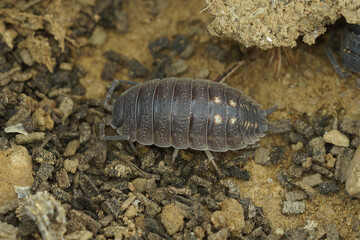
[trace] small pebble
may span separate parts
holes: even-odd
[[[194,232],[196,236],[197,237],[201,239],[203,239],[205,236],[205,231],[201,226],[197,226],[194,228]]]
[[[228,239],[229,235],[229,232],[227,228],[222,228],[222,229],[215,233],[213,233],[208,236],[208,240],[224,240]]]
[[[302,149],[304,145],[302,142],[297,142],[297,143],[292,145],[291,147],[293,151],[298,151]]]
[[[319,173],[324,176],[330,179],[333,178],[334,174],[334,173],[330,171],[324,167],[323,167],[320,165],[316,164],[312,164],[311,169],[315,172]]]
[[[62,62],[61,64],[60,62],[59,68],[62,70],[71,71],[73,67],[74,66],[70,63],[66,62]]]
[[[170,235],[173,235],[177,232],[182,230],[184,226],[184,217],[181,211],[173,204],[169,204],[171,205],[166,205],[163,209],[160,216],[162,224],[163,224],[167,231]]]
[[[107,34],[103,27],[99,26],[96,26],[90,38],[89,39],[89,43],[98,47],[102,46],[106,41],[107,37]]]
[[[301,120],[297,120],[294,125],[295,130],[300,134],[304,136],[308,139],[310,139],[314,136],[315,132],[315,130],[312,126],[305,122]]]
[[[43,110],[45,109],[39,108],[33,113],[32,118],[32,119],[36,127],[39,131],[50,131],[53,129],[55,124],[53,119],[51,118],[50,111],[47,111]]]
[[[21,145],[25,144],[29,144],[35,142],[40,142],[44,141],[45,137],[45,133],[43,132],[33,132],[31,133],[30,133],[26,136],[22,134],[20,134],[16,135],[15,139],[17,144]]]
[[[67,145],[63,154],[66,158],[67,157],[71,156],[75,154],[80,145],[80,142],[77,140],[72,140],[74,141],[70,141]]]
[[[350,134],[353,134],[360,137],[360,121],[357,121],[345,118],[340,122],[339,129],[342,133],[343,132]]]
[[[255,150],[254,158],[254,161],[259,164],[263,165],[267,164],[270,160],[270,151],[268,149],[261,147]]]
[[[59,108],[59,110],[62,114],[62,122],[64,122],[69,116],[72,112],[73,110],[74,104],[73,100],[69,97],[66,96],[61,102]]]
[[[135,59],[132,59],[126,62],[126,67],[129,69],[130,73],[130,77],[133,78],[145,78],[149,74],[149,70],[144,66],[139,61]]]
[[[20,54],[20,56],[22,60],[24,63],[25,64],[29,66],[31,66],[35,63],[34,62],[32,58],[31,55],[27,49],[26,48],[22,48],[24,49],[21,49]]]
[[[359,146],[356,151],[352,159],[350,164],[348,173],[347,175],[345,189],[348,194],[353,197],[360,198],[360,146]]]
[[[65,189],[70,187],[70,183],[69,178],[67,172],[63,167],[61,170],[60,168],[60,170],[56,172],[56,180],[58,184],[58,185],[61,189]]]
[[[179,76],[181,74],[186,72],[188,68],[184,60],[181,59],[171,64],[166,70],[166,74],[169,76]]]
[[[301,214],[305,212],[305,203],[301,201],[293,201],[295,202],[288,201],[284,201],[283,204],[283,208],[282,213],[286,215]]]
[[[194,55],[196,47],[196,44],[192,42],[191,41],[181,53],[180,56],[184,59],[188,59],[192,56]]]
[[[283,233],[285,233],[283,229],[279,228],[278,227],[275,231],[276,234],[281,236],[285,234]]]
[[[188,41],[186,37],[182,35],[178,35],[175,39],[171,46],[171,49],[177,53],[177,54],[181,54],[179,53],[183,52],[187,45]]]
[[[288,201],[292,202],[306,200],[307,198],[307,196],[305,192],[301,190],[296,190],[292,191],[285,193],[285,197],[286,201]]]
[[[78,167],[79,163],[77,159],[73,160],[65,160],[64,162],[64,166],[65,170],[73,174],[75,174],[75,173],[77,169],[77,165]]]
[[[312,160],[321,164],[325,162],[326,149],[325,148],[325,142],[323,138],[321,137],[316,137],[318,138],[313,138],[309,143],[309,147],[312,154]]]
[[[320,193],[323,194],[337,193],[339,191],[339,187],[337,183],[335,182],[325,182],[323,183],[318,186],[319,190]]]
[[[106,176],[111,177],[117,177],[123,179],[125,179],[131,176],[132,172],[131,168],[121,162],[117,161],[114,161],[105,166],[104,173]]]
[[[332,223],[328,224],[325,225],[324,228],[326,232],[326,236],[328,240],[340,240],[340,237],[339,232],[337,226],[333,221]]]
[[[283,146],[275,146],[272,150],[270,154],[270,163],[273,164],[279,164],[282,160],[284,156],[285,152],[285,147]]]
[[[210,219],[214,227],[217,229],[227,228],[231,234],[232,235],[236,236],[241,233],[242,229],[245,227],[244,212],[243,208],[240,203],[236,200],[234,199],[228,198],[218,204],[222,207],[220,211],[216,211],[212,214]]]
[[[306,153],[297,153],[297,152],[293,154],[292,160],[295,164],[300,165],[302,165],[306,160],[307,157],[308,159],[309,155],[309,154],[305,152]]]
[[[316,186],[324,182],[322,181],[321,177],[321,174],[317,173],[317,174],[310,175],[305,177],[303,177],[302,182],[303,182],[308,185],[312,187]]]
[[[350,169],[350,165],[354,155],[354,150],[350,148],[345,148],[341,150],[337,157],[335,168],[335,172],[334,173],[335,179],[339,181],[340,183],[344,183],[345,182],[348,175],[349,169]]]
[[[304,160],[306,161],[301,164],[303,169],[306,171],[310,171],[310,170],[312,167],[313,162],[312,164],[312,158],[308,157]]]
[[[345,147],[349,147],[350,142],[348,138],[343,134],[340,131],[336,130],[332,130],[330,131],[325,133],[323,137],[323,138],[325,141],[326,142],[333,144],[337,146]]]
[[[229,174],[230,176],[241,180],[245,180],[246,181],[250,179],[250,175],[249,171],[248,171],[244,169],[242,169],[238,167],[234,166],[229,169]]]
[[[110,61],[116,62],[116,63],[120,64],[124,64],[126,60],[125,56],[124,56],[121,54],[111,50],[110,51],[106,51],[103,55]]]
[[[0,189],[0,206],[2,206],[6,203],[12,200],[17,198],[14,188],[14,186],[19,186],[24,187],[32,185],[34,180],[32,174],[33,173],[32,166],[32,160],[26,148],[22,146],[16,146],[0,152]]]
[[[225,62],[229,54],[224,48],[220,47],[217,45],[213,43],[209,43],[206,48],[205,50],[207,54],[208,54],[213,58],[220,61],[221,62]]]
[[[336,160],[331,153],[328,153],[326,156],[326,164],[327,168],[334,168],[335,166]]]
[[[117,69],[118,64],[116,62],[108,61],[110,62],[106,62],[104,66],[101,74],[101,78],[104,80],[113,80]]]
[[[117,32],[121,34],[121,33],[125,33],[127,32],[129,28],[129,24],[127,15],[124,11],[118,10],[116,12],[115,10],[116,24],[116,28]]]
[[[198,79],[208,79],[210,74],[210,71],[207,69],[202,68],[198,70],[197,71],[195,74],[195,78]]]
[[[282,186],[289,190],[292,190],[294,186],[294,182],[292,178],[285,172],[281,171],[277,176],[277,177],[280,182]]]
[[[170,45],[170,40],[166,37],[162,37],[157,39],[153,42],[150,42],[148,47],[152,53],[153,54],[157,53],[164,49],[169,47]]]
[[[132,181],[132,182],[134,186],[136,191],[144,194],[146,192],[147,180],[148,179],[142,178],[137,178]]]

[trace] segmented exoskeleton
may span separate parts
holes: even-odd
[[[112,107],[108,102],[113,91],[120,82],[133,83],[125,81],[115,81],[109,90],[104,106],[107,109],[112,111],[112,117],[111,126],[118,131],[119,136],[105,136],[102,124],[101,140],[127,140],[131,142],[138,142],[144,145],[155,145],[161,147],[174,147],[173,160],[177,155],[179,149],[189,148],[204,151],[217,169],[210,151],[223,152],[230,150],[239,150],[258,141],[269,129],[266,117],[275,110],[276,106],[267,110],[260,109],[260,105],[240,91],[223,83],[200,79],[178,78],[165,78],[152,80],[137,84],[121,94]]]

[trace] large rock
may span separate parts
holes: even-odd
[[[359,146],[356,151],[351,161],[347,175],[346,182],[346,188],[345,188],[349,195],[353,197],[360,198],[360,146]]]
[[[32,160],[26,148],[20,145],[11,148],[4,151],[0,151],[0,206],[13,199],[17,199],[17,194],[15,193],[14,186],[19,186],[23,187],[32,185],[34,180],[32,174]]]

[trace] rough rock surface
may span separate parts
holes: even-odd
[[[245,226],[244,215],[244,211],[242,207],[238,201],[234,199],[226,199],[219,204],[221,207],[221,211],[217,211],[212,214],[211,218],[211,222],[212,222],[214,227],[218,229],[221,228],[227,228],[230,232],[231,236],[235,237],[239,234],[244,227]]]
[[[4,151],[0,151],[0,206],[12,199],[16,199],[17,197],[16,192],[15,194],[14,186],[31,186],[34,180],[32,174],[32,160],[26,148],[22,146],[16,146],[11,148]]]
[[[360,146],[359,146],[356,151],[350,164],[349,169],[346,180],[346,190],[349,194],[349,195],[353,197],[360,198]]]
[[[180,210],[173,204],[165,206],[161,214],[161,221],[164,226],[169,234],[172,235],[179,231],[181,231],[184,225],[184,216],[182,215]]]
[[[237,1],[239,0],[207,0],[209,13],[215,17],[214,21],[208,26],[208,30],[212,35],[230,38],[238,41],[247,47],[256,46],[264,49],[268,49],[274,47],[295,47],[297,38],[303,35],[303,41],[310,45],[315,43],[315,39],[326,31],[325,25],[333,23],[343,15],[349,23],[360,23],[359,1],[344,0],[340,1],[325,0],[312,1],[308,0],[302,1],[298,0],[292,1],[273,1],[251,0]]]

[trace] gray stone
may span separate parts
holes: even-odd
[[[307,196],[305,192],[301,190],[296,190],[288,192],[285,195],[286,202],[287,201],[291,201],[291,202],[304,200],[307,199]]]
[[[283,208],[282,213],[286,215],[299,214],[300,214],[304,213],[305,209],[305,203],[300,201],[293,201],[295,202],[289,201],[284,201],[283,206]]]
[[[302,181],[306,184],[312,187],[316,186],[322,183],[323,182],[321,178],[321,174],[317,173],[318,174],[314,174],[309,176],[303,177]]]
[[[264,165],[268,163],[270,159],[270,151],[268,149],[260,147],[261,148],[256,149],[255,151],[254,160],[256,163]]]
[[[344,183],[346,180],[347,174],[350,169],[350,162],[354,155],[354,150],[353,150],[349,148],[344,148],[339,154],[337,157],[337,158],[334,175],[336,180],[337,180],[341,183]]]
[[[342,134],[340,131],[336,130],[332,130],[330,131],[325,133],[323,137],[323,138],[325,141],[325,142],[333,144],[337,146],[345,147],[349,147],[349,144],[350,142],[346,135]]]
[[[325,142],[323,138],[321,137],[316,137],[318,138],[313,138],[309,143],[309,147],[313,157],[313,161],[317,162],[318,163],[324,163],[325,161],[326,150],[325,147]]]
[[[340,238],[337,226],[336,225],[334,222],[331,223],[324,226],[326,233],[327,239],[330,240],[339,240]]]
[[[353,197],[360,198],[360,146],[359,146],[356,151],[353,157],[349,166],[349,171],[346,178],[346,185],[345,189],[348,193],[349,195]]]

